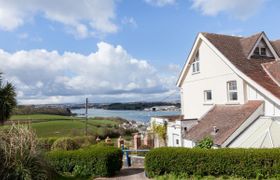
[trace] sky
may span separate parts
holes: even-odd
[[[91,102],[117,102],[179,100],[179,93],[176,83],[177,79],[189,53],[196,37],[199,32],[208,32],[240,36],[248,36],[264,30],[271,40],[280,39],[279,23],[277,22],[280,17],[280,1],[274,0],[8,0],[0,0],[0,70],[3,74],[4,81],[12,82],[16,86],[18,104],[76,103],[84,102],[87,96]]]

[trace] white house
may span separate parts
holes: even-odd
[[[232,36],[208,33],[199,33],[195,41],[192,49],[177,82],[181,95],[181,106],[182,116],[175,118],[168,119],[168,117],[162,118],[167,124],[167,141],[168,146],[173,146],[192,147],[200,140],[207,136],[211,136],[216,147],[254,147],[258,148],[267,147],[280,147],[280,44],[280,40],[274,41],[269,40],[265,33],[262,32],[249,37]]]

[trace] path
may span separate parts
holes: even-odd
[[[147,179],[149,178],[145,177],[144,170],[143,168],[122,168],[121,170],[116,176],[108,178],[97,178],[97,180],[149,180]]]

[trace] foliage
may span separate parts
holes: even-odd
[[[2,124],[11,117],[13,111],[16,106],[16,95],[15,88],[12,84],[8,82],[5,85],[3,82],[1,76],[2,75],[0,72],[0,123]]]
[[[5,130],[0,133],[0,158],[1,156],[0,175],[1,179],[46,179],[50,178],[50,174],[51,169],[47,165],[47,164],[41,156],[37,148],[37,142],[35,133],[27,126],[16,125],[12,125],[9,130]]]
[[[53,144],[58,138],[56,137],[51,137],[49,138],[39,138],[38,141],[38,146],[41,150],[50,151]]]
[[[150,151],[145,157],[145,170],[150,177],[173,173],[174,174],[178,174],[185,173],[189,175],[210,176],[234,176],[248,178],[252,178],[261,177],[266,178],[273,177],[280,173],[280,149],[226,149],[228,148],[220,149],[205,149],[195,148],[191,149],[185,148],[176,148],[167,147],[163,148],[157,148]]]
[[[196,146],[198,148],[207,149],[211,149],[213,145],[213,141],[211,137],[207,137],[203,138],[201,141],[200,140]]]
[[[62,173],[67,173],[73,175],[77,177],[102,176],[111,176],[115,174],[115,172],[120,170],[122,166],[122,151],[119,149],[114,147],[98,146],[93,146],[87,148],[71,151],[52,151],[46,154],[46,156],[50,163],[56,170],[57,172]]]
[[[68,137],[63,137],[65,138],[58,138],[53,144],[51,148],[53,150],[75,150],[80,148],[80,147],[73,139]]]
[[[16,107],[14,112],[12,113],[15,115],[26,115],[37,114],[56,115],[67,116],[71,116],[72,114],[70,109],[69,108],[57,107],[37,107],[33,105],[20,105]]]
[[[152,126],[152,131],[158,135],[163,141],[165,143],[166,143],[167,135],[167,124],[161,125],[162,124],[157,124],[154,122]]]
[[[95,141],[96,137],[94,136],[78,136],[74,137],[66,137],[72,139],[78,146],[79,147],[85,147],[90,146],[96,143]],[[50,151],[52,146],[53,146],[54,142],[60,138],[54,137],[50,137],[48,138],[39,138],[39,144],[38,144],[40,148],[41,149],[45,151]]]

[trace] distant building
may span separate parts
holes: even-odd
[[[177,85],[180,89],[181,97],[181,108],[182,116],[175,117],[152,117],[151,122],[160,123],[167,122],[167,146],[194,147],[196,143],[205,137],[209,136],[213,139],[215,146],[220,147],[268,148],[275,147],[280,147],[280,62],[279,58],[280,54],[280,40],[274,41],[269,40],[264,32],[261,33],[248,37],[231,36],[207,33],[199,33],[195,41],[186,63],[182,71],[178,80]]]

